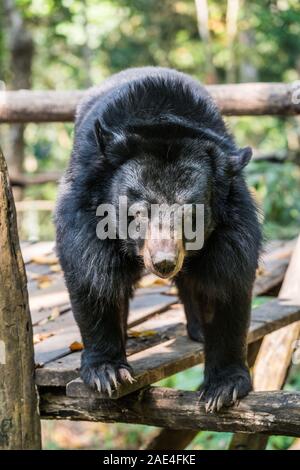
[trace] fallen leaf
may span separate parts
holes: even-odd
[[[267,274],[267,273],[266,269],[262,266],[259,266],[256,271],[256,276],[261,276],[265,274]]]
[[[58,307],[54,307],[56,308],[53,308],[49,317],[49,319],[50,321],[56,319],[58,316],[59,318],[60,313],[60,309]]]
[[[153,330],[135,331],[137,330],[129,330],[128,332],[128,336],[131,337],[135,338],[138,337],[149,337],[153,336],[157,334],[157,331]]]
[[[177,296],[178,294],[178,290],[176,286],[171,286],[170,289],[164,292],[162,292],[162,295],[172,295]]]
[[[57,272],[61,272],[62,270],[61,266],[58,264],[53,264],[50,268],[51,271],[56,273]]]
[[[79,351],[83,350],[84,348],[83,344],[80,342],[74,341],[76,342],[71,343],[71,346],[70,344],[69,348],[72,352]]]
[[[54,333],[50,333],[51,332],[47,333],[40,333],[34,334],[33,339],[33,343],[36,344],[37,344],[46,339],[52,336],[54,336]]]
[[[37,285],[39,289],[45,289],[49,287],[52,284],[53,280],[49,277],[51,276],[45,275],[40,275],[36,278],[37,281]]]
[[[58,264],[58,258],[55,256],[38,256],[31,259],[31,263],[39,264],[52,265]]]

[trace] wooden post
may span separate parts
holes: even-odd
[[[15,207],[9,182],[6,164],[3,155],[0,149],[0,449],[40,449],[41,445],[40,420],[38,410],[37,392],[34,381],[34,360],[32,326],[28,304],[27,284],[25,271],[18,238]]]
[[[300,322],[298,321],[276,331],[264,337],[254,368],[253,381],[254,391],[267,391],[280,389],[284,386],[290,365],[295,341],[298,339],[300,332]],[[300,235],[294,251],[279,294],[279,299],[293,305],[299,305],[300,301]],[[242,434],[238,433],[233,436],[230,446],[230,450],[262,450],[266,448],[268,441],[268,436],[261,434]]]

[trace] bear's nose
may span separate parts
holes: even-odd
[[[154,263],[154,268],[156,272],[160,273],[163,277],[167,277],[173,273],[176,267],[176,263],[171,261],[167,259],[164,259],[156,263]]]

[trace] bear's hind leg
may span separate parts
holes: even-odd
[[[231,406],[240,398],[248,394],[252,387],[250,375],[246,362],[247,345],[246,340],[251,304],[251,290],[242,293],[240,289],[235,289],[233,294],[229,295],[224,299],[219,299],[214,296],[205,295],[195,279],[191,279],[182,274],[176,281],[179,291],[179,295],[184,305],[187,321],[187,328],[190,338],[197,341],[204,341],[205,357],[205,365],[204,382],[201,389],[201,396],[208,412],[219,411],[222,407]]]
[[[204,341],[204,337],[203,328],[202,318],[200,310],[201,307],[195,293],[195,291],[191,285],[192,284],[181,275],[176,282],[180,298],[184,306],[185,313],[187,321],[187,331],[189,336],[193,341],[202,342]]]
[[[206,404],[206,412],[212,412],[219,411],[221,408],[232,405],[239,399],[247,395],[252,388],[251,379],[246,359],[247,349],[247,332],[250,313],[251,301],[251,292],[247,293],[240,292],[230,295],[226,300],[214,299],[214,312],[210,321],[204,321],[205,367],[204,381],[201,392],[201,396]]]

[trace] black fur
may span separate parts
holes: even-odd
[[[109,392],[116,380],[127,380],[123,369],[129,369],[125,352],[125,329],[129,300],[134,285],[141,275],[143,268],[138,252],[138,243],[131,240],[99,240],[96,236],[96,208],[101,203],[108,202],[117,203],[118,195],[127,195],[132,202],[155,203],[205,203],[205,244],[201,250],[187,254],[183,267],[175,280],[187,314],[188,332],[192,339],[205,341],[205,378],[202,394],[210,411],[232,403],[249,392],[251,383],[246,361],[246,337],[250,314],[251,296],[261,241],[261,234],[255,206],[245,183],[242,170],[252,156],[249,148],[239,150],[225,126],[216,106],[204,88],[188,76],[172,70],[148,67],[128,70],[114,76],[92,91],[79,107],[76,120],[74,145],[70,163],[62,182],[56,212],[57,246],[76,320],[80,328],[85,348],[82,357],[81,375],[85,382]]]

